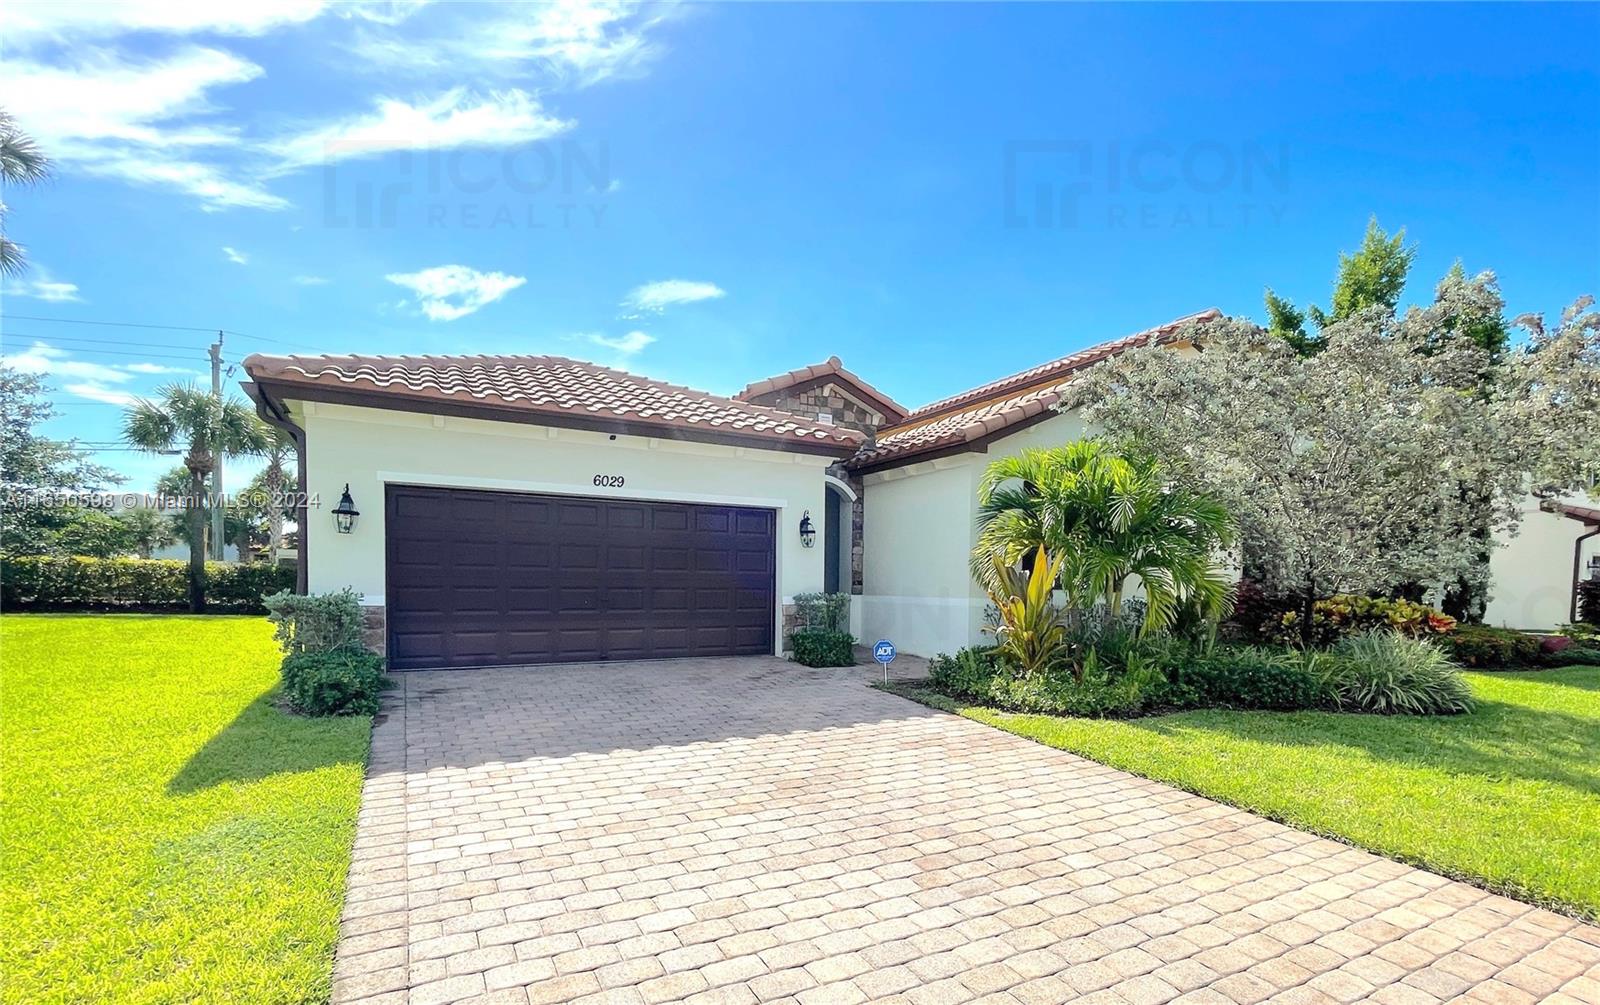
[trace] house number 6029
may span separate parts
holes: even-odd
[[[624,476],[620,475],[596,474],[593,479],[593,485],[600,487],[622,487],[625,481]]]

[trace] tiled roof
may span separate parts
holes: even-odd
[[[737,400],[745,401],[819,378],[835,378],[856,390],[867,403],[885,414],[886,419],[892,422],[901,420],[908,414],[907,409],[844,367],[838,356],[831,356],[824,362],[792,370],[786,373],[752,383],[733,396]]]
[[[1214,307],[1123,338],[1099,344],[1021,372],[1008,376],[914,410],[907,415],[908,421],[918,420],[974,402],[991,398],[1006,392],[1032,386],[1057,376],[1069,374],[1088,365],[1154,338],[1160,340],[1171,336],[1188,324],[1214,320],[1221,317],[1221,312]]]
[[[1044,418],[1061,399],[1063,390],[1081,370],[1130,348],[1150,342],[1170,340],[1186,325],[1221,318],[1221,312],[1213,308],[1139,333],[1091,347],[914,410],[903,423],[881,429],[875,442],[862,448],[846,464],[853,469],[867,469],[910,460],[933,451],[960,447],[987,439],[1021,423]]]
[[[255,381],[385,395],[416,404],[451,403],[513,413],[523,420],[548,418],[551,425],[604,423],[658,430],[663,437],[746,440],[755,445],[848,454],[864,440],[859,431],[807,421],[793,414],[650,379],[581,361],[552,356],[250,356],[243,365]]]
[[[1588,525],[1600,527],[1600,509],[1582,507],[1549,499],[1540,501],[1540,509],[1546,512],[1561,515]]]

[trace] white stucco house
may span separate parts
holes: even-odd
[[[1183,325],[1220,315],[1213,309],[1063,357],[910,410],[843,367],[837,357],[754,383],[728,398],[574,360],[545,356],[249,357],[245,388],[262,416],[295,436],[309,505],[300,516],[300,586],[315,593],[352,587],[364,596],[371,640],[400,669],[781,652],[795,594],[850,592],[852,632],[867,641],[889,637],[907,654],[930,655],[980,641],[985,599],[968,576],[967,558],[976,534],[976,488],[986,463],[1026,447],[1065,443],[1089,432],[1077,414],[1056,411],[1065,384],[1086,367],[1151,339],[1170,344]],[[1551,513],[1532,505],[1520,536],[1496,553],[1493,622],[1542,629],[1567,620],[1575,551],[1581,563],[1599,550],[1577,507]]]

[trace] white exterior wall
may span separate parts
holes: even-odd
[[[981,631],[987,599],[971,578],[968,557],[976,542],[977,488],[986,465],[1027,448],[1063,445],[1086,436],[1086,426],[1075,412],[1050,418],[995,441],[984,453],[963,453],[865,476],[863,641],[890,638],[900,651],[925,657],[993,640]]]
[[[1503,546],[1496,549],[1491,558],[1491,596],[1485,615],[1486,624],[1513,628],[1547,630],[1571,620],[1572,563],[1575,541],[1590,528],[1565,516],[1541,511],[1536,498],[1529,496],[1525,501],[1517,535],[1499,538]],[[1587,562],[1600,552],[1600,536],[1584,541],[1582,575],[1587,575]],[[1564,501],[1580,506],[1595,507],[1594,501],[1571,496]]]
[[[291,402],[294,419],[306,430],[306,490],[319,499],[307,520],[308,589],[315,593],[351,587],[363,593],[365,605],[385,604],[385,485],[392,483],[634,499],[710,503],[776,509],[777,579],[780,604],[790,603],[795,593],[820,591],[823,584],[823,548],[803,548],[797,531],[802,511],[809,509],[819,526],[824,509],[824,471],[830,457],[718,445],[548,427],[316,403]],[[353,534],[337,534],[330,512],[347,483],[360,516]],[[596,488],[592,479],[600,474],[624,476],[622,489]],[[781,609],[775,613],[775,644],[782,646]]]

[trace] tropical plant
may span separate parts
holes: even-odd
[[[1434,645],[1390,630],[1374,630],[1340,640],[1331,650],[1331,658],[1322,663],[1329,692],[1342,710],[1390,714],[1437,715],[1470,712],[1474,707],[1472,692],[1447,654]]]
[[[188,502],[185,512],[189,534],[189,586],[191,610],[199,614],[205,608],[205,564],[203,527],[207,518],[206,483],[219,457],[262,453],[266,448],[265,435],[253,411],[240,400],[219,398],[191,384],[171,383],[158,389],[156,399],[138,399],[127,409],[122,437],[133,447],[156,453],[185,448],[184,466],[189,473]]]
[[[142,506],[122,511],[118,516],[124,525],[127,541],[132,550],[142,559],[150,559],[154,552],[176,542],[177,536],[169,518],[153,508]]]
[[[1057,557],[1058,581],[1070,608],[1084,608],[1103,601],[1114,618],[1120,615],[1130,579],[1137,576],[1145,592],[1145,627],[1169,627],[1187,602],[1195,604],[1212,619],[1226,613],[1232,585],[1218,565],[1219,552],[1233,542],[1233,523],[1226,509],[1212,497],[1171,485],[1155,458],[1139,450],[1116,453],[1101,440],[1089,439],[1050,449],[1033,449],[990,463],[979,485],[979,535],[970,563],[974,576],[991,596],[1002,582],[1000,574],[1040,548]]]
[[[294,515],[294,509],[281,505],[286,496],[285,487],[296,480],[287,469],[287,465],[297,457],[297,446],[287,432],[276,426],[263,425],[263,432],[266,438],[266,465],[251,484],[251,492],[261,495],[261,508],[267,531],[268,560],[275,563],[283,541],[284,517]]]
[[[50,163],[31,137],[22,131],[10,114],[0,108],[0,183],[6,188],[36,184],[50,175]],[[0,202],[0,274],[15,275],[26,269],[25,249],[4,235],[4,223],[7,212],[4,202]]]
[[[1001,552],[990,553],[992,587],[987,594],[998,613],[999,623],[994,629],[998,649],[1026,675],[1040,672],[1062,653],[1065,640],[1065,620],[1063,612],[1053,603],[1053,593],[1063,559],[1049,557],[1042,544],[1035,551],[1030,569],[1023,571]]]

